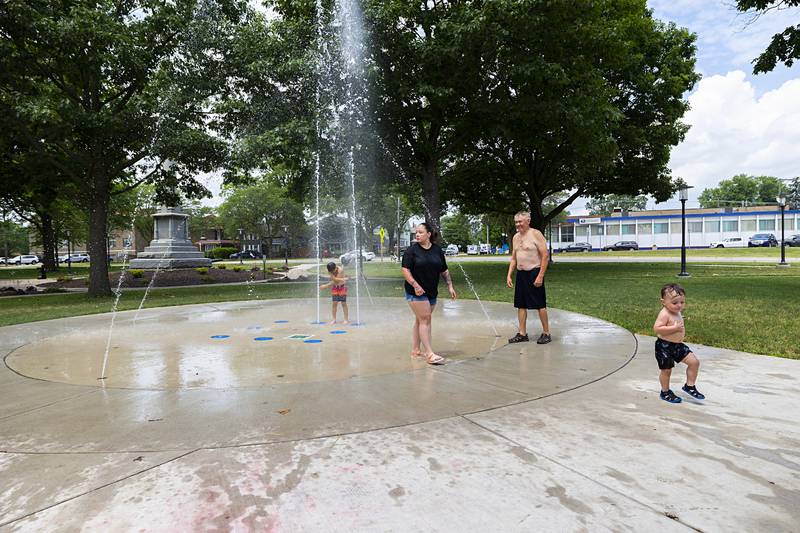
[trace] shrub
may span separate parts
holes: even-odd
[[[227,267],[227,265],[223,264],[218,264],[220,265],[216,265],[216,268],[221,270],[225,270]]]
[[[131,269],[130,271],[129,269],[129,274],[134,278],[139,279],[143,277],[143,275],[144,271],[140,269]]]
[[[245,269],[241,266],[240,266],[236,265],[238,266],[233,266],[232,269],[235,272],[240,272]]]
[[[73,277],[66,275],[61,275],[57,277],[57,281],[60,282],[65,282],[72,281]]]
[[[262,269],[260,267],[256,266],[255,266],[250,269],[253,272],[258,272]]]
[[[196,270],[200,275],[204,276],[208,275],[209,269],[205,267],[199,267],[201,268],[196,268]]]
[[[231,247],[218,247],[206,252],[207,257],[214,259],[228,259],[230,255],[239,251],[235,248]]]

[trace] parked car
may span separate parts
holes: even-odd
[[[449,244],[445,249],[445,255],[452,256],[456,256],[459,252],[459,248],[457,245],[453,244]]]
[[[759,233],[754,235],[750,237],[748,243],[748,247],[769,247],[778,246],[779,244],[774,234],[763,233]]]
[[[34,265],[40,263],[40,258],[35,255],[18,255],[8,260],[8,264],[27,265],[25,264]]]
[[[59,262],[68,262],[77,263],[90,262],[90,256],[85,253],[74,253],[70,255],[65,254],[59,257]]]
[[[790,247],[800,247],[800,234],[797,234],[792,236],[785,239],[785,246]]]
[[[724,248],[745,247],[747,246],[743,238],[739,237],[729,237],[721,240],[712,242],[709,244],[709,248]]]
[[[8,258],[4,257],[0,257],[0,264],[7,264],[7,262]]]
[[[582,242],[575,242],[562,249],[562,252],[589,252],[592,250],[592,246],[588,243]]]
[[[229,256],[229,259],[260,259],[264,257],[260,252],[256,251],[248,250],[238,252],[234,253]]]
[[[640,245],[635,241],[619,241],[611,245],[604,246],[602,249],[604,251],[611,251],[634,250],[638,250]]]
[[[359,252],[358,250],[351,250],[342,255],[341,254],[339,258],[343,265],[346,265],[358,258]],[[361,254],[364,261],[372,261],[376,256],[374,252],[362,250]]]
[[[488,243],[482,244],[484,243],[480,244],[479,245],[479,254],[490,254],[490,247]]]
[[[469,255],[478,255],[479,253],[479,249],[478,245],[471,244],[467,246],[467,251],[465,252]]]

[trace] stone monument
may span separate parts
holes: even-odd
[[[180,207],[165,207],[153,215],[154,219],[154,238],[146,248],[131,261],[130,268],[151,269],[159,268],[164,269],[210,267],[212,263],[211,259],[207,258],[194,246],[189,238],[188,229],[188,219],[189,215],[183,212]]]

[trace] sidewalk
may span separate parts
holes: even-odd
[[[800,381],[800,362],[692,345],[702,362],[698,388],[707,395],[707,402],[672,405],[659,400],[652,337],[636,336],[592,317],[552,310],[553,344],[504,345],[503,338],[513,332],[513,310],[506,305],[487,303],[503,337],[494,349],[482,344],[482,313],[475,302],[446,302],[435,317],[438,342],[456,342],[467,331],[476,338],[448,350],[454,363],[434,368],[407,357],[404,306],[393,299],[380,302],[381,314],[370,315],[374,328],[347,329],[357,342],[346,344],[347,336],[316,345],[255,344],[241,336],[252,324],[307,315],[312,304],[300,301],[214,304],[146,310],[135,327],[131,312],[118,314],[113,347],[133,348],[129,373],[118,356],[111,377],[125,386],[104,388],[94,377],[99,370],[87,357],[104,346],[110,316],[96,315],[0,328],[0,348],[10,368],[0,368],[0,474],[6,482],[0,492],[0,531],[94,530],[191,531],[202,529],[300,531],[732,531],[794,531],[800,521]],[[158,359],[152,331],[161,333],[171,356]],[[189,386],[159,385],[162,374],[188,380]],[[207,338],[212,330],[232,334],[225,346]],[[673,376],[674,391],[683,383],[680,368]]]

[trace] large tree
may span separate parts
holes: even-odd
[[[59,177],[52,182],[53,189],[70,182],[89,217],[88,252],[95,258],[105,258],[110,197],[147,182],[158,184],[159,199],[167,203],[175,202],[179,190],[191,197],[208,193],[193,177],[199,172],[212,170],[223,162],[226,151],[225,140],[212,134],[220,104],[225,103],[225,67],[238,65],[232,51],[236,27],[247,10],[244,0],[134,0],[123,2],[116,0],[7,0],[0,9],[0,68],[4,73],[0,90],[4,122],[14,122],[52,170],[49,175]],[[110,295],[106,261],[91,261],[89,295],[98,296]]]
[[[237,235],[240,228],[244,233],[259,235],[266,238],[269,243],[274,238],[283,236],[282,226],[287,225],[287,234],[295,236],[301,235],[305,230],[305,222],[302,206],[290,197],[286,189],[266,180],[262,180],[255,185],[234,189],[218,209],[220,220],[224,222],[225,230],[229,235]],[[269,254],[272,246],[266,246],[265,254]]]
[[[513,213],[522,208],[530,210],[533,226],[541,229],[580,196],[649,194],[662,201],[672,194],[674,187],[667,165],[671,148],[682,140],[687,128],[680,121],[689,104],[682,97],[696,82],[694,36],[685,30],[655,20],[643,0],[622,0],[522,3],[509,0],[486,2],[484,24],[491,44],[484,47],[484,101],[470,143],[447,174],[447,186],[453,200],[469,212]]]
[[[365,18],[370,37],[370,45],[367,59],[374,93],[372,122],[388,157],[398,169],[397,179],[421,191],[426,219],[438,228],[443,201],[440,181],[447,162],[460,152],[467,138],[466,133],[471,118],[470,105],[480,91],[482,62],[481,48],[484,44],[481,28],[484,2],[383,0],[368,0],[365,4]]]
[[[771,72],[779,62],[791,67],[795,60],[800,59],[800,25],[793,25],[787,27],[780,33],[774,35],[764,52],[752,61],[754,66],[753,70],[754,74]],[[736,0],[736,6],[739,11],[752,14],[757,17],[769,11],[777,11],[799,7],[800,0]]]
[[[752,176],[745,174],[739,174],[729,179],[721,180],[717,187],[704,189],[698,198],[701,208],[742,206],[765,204],[774,204],[781,189],[781,183],[778,178],[770,176]]]

